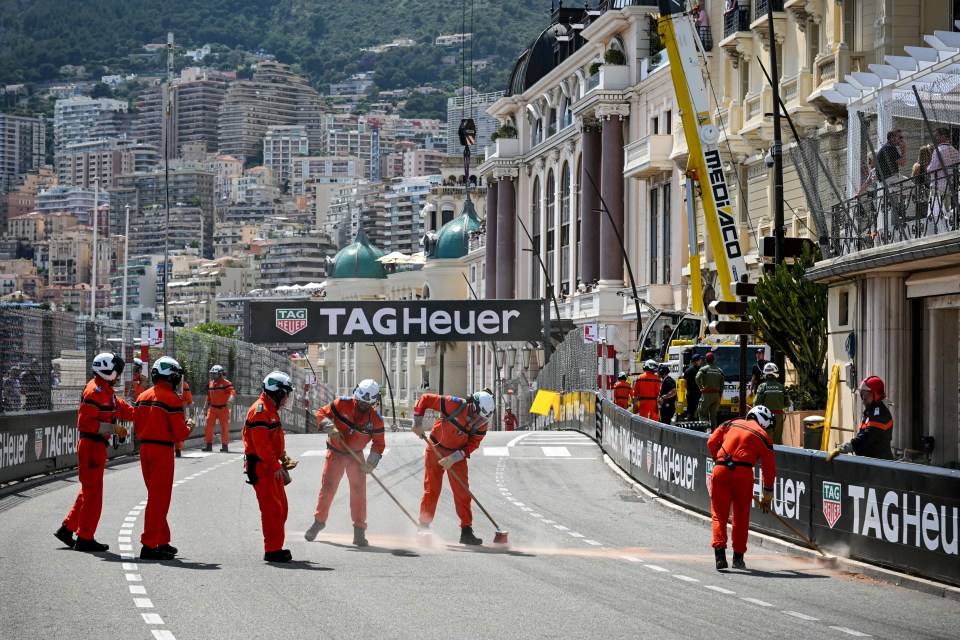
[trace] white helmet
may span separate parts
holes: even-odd
[[[178,387],[183,376],[184,371],[177,361],[173,358],[168,356],[163,356],[155,361],[151,369],[151,378],[154,383],[161,379],[166,380],[175,388]]]
[[[136,356],[133,360],[134,371],[138,372],[142,371],[143,366],[144,364],[143,360]]]
[[[761,405],[756,405],[746,414],[746,419],[754,419],[760,426],[766,430],[771,429],[775,424],[774,416],[770,409]]]
[[[353,395],[356,400],[370,405],[377,403],[380,399],[380,385],[375,381],[371,379],[363,379],[357,386],[353,392]]]
[[[771,362],[766,364],[763,369],[764,376],[775,376],[779,374],[779,370],[776,364]]]
[[[93,372],[102,378],[111,382],[117,379],[124,369],[124,360],[119,356],[109,352],[104,352],[99,354],[93,359],[91,367]]]
[[[475,393],[471,396],[471,400],[481,415],[485,417],[488,417],[492,415],[495,409],[495,402],[493,396],[489,393],[485,391],[480,391]]]
[[[225,369],[220,365],[213,365],[208,373],[213,374],[218,374],[222,375],[225,373]]]
[[[273,371],[264,378],[263,385],[264,391],[271,393],[282,392],[289,395],[293,390],[293,384],[291,378],[285,373],[278,371]]]
[[[649,359],[644,363],[643,368],[646,371],[655,371],[657,368],[657,364],[655,360]]]

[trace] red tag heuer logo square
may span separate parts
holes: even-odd
[[[294,335],[308,326],[307,314],[307,309],[275,309],[275,323],[277,328],[290,335]]]
[[[841,507],[842,503],[841,498],[841,483],[829,482],[824,481],[823,484],[823,513],[830,528],[832,528],[841,516]]]

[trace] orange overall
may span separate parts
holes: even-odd
[[[80,438],[77,449],[78,461],[78,472],[81,489],[63,525],[83,539],[93,539],[102,512],[103,479],[107,457],[108,436],[99,435],[100,422],[130,421],[134,419],[134,408],[119,397],[115,396],[113,386],[96,375],[86,386],[83,392],[78,414],[78,427]]]
[[[504,431],[515,431],[517,423],[517,419],[516,415],[512,413],[508,413],[503,417]]]
[[[620,380],[613,386],[613,398],[616,405],[624,409],[628,409],[632,392],[631,385],[625,380]]]
[[[467,459],[478,448],[487,430],[486,421],[481,419],[480,424],[468,424],[470,410],[465,400],[457,397],[426,393],[420,397],[414,409],[414,417],[422,417],[427,409],[438,411],[441,417],[436,420],[428,436],[442,456],[448,456],[457,451],[462,451],[466,458],[454,464],[449,471],[448,476],[454,473],[469,487]],[[421,503],[419,519],[422,524],[432,523],[443,482],[444,467],[439,464],[439,458],[428,445],[424,455],[425,470],[424,479],[424,493]],[[460,528],[472,526],[471,498],[460,484],[451,476],[450,482],[454,497],[455,508],[460,520]]]
[[[141,375],[135,375],[132,386],[132,399],[134,402],[138,399],[139,395],[148,389],[145,383],[147,379]]]
[[[211,380],[207,389],[207,414],[205,426],[205,442],[208,446],[213,444],[215,423],[219,421],[221,433],[221,445],[229,445],[229,423],[230,411],[228,405],[229,398],[237,395],[230,381],[222,377],[217,379]]]
[[[356,400],[351,397],[341,397],[316,411],[318,423],[327,418],[333,421],[343,439],[328,438],[326,456],[315,515],[315,521],[326,522],[330,508],[345,472],[349,481],[351,517],[355,528],[366,529],[366,478],[358,461],[346,449],[350,449],[362,461],[364,448],[372,441],[371,451],[382,455],[385,449],[384,427],[382,418],[372,406],[362,413],[358,410]]]
[[[659,413],[657,401],[661,385],[661,378],[655,373],[651,371],[644,371],[636,380],[633,387],[633,392],[635,409],[635,413],[643,417],[653,420],[659,420]]]
[[[754,487],[754,466],[759,461],[762,468],[763,488],[773,491],[776,472],[773,447],[771,438],[756,422],[742,419],[727,421],[713,432],[708,439],[708,447],[711,457],[716,463],[713,470],[711,490],[712,532],[712,548],[725,549],[727,545],[727,523],[732,502],[733,508],[732,545],[735,553],[745,553],[747,548],[748,530]]]
[[[282,550],[285,537],[284,527],[288,512],[288,506],[283,479],[274,475],[282,468],[280,457],[285,451],[285,439],[277,408],[267,394],[262,394],[248,411],[242,432],[242,437],[248,475],[255,482],[254,486],[260,510],[265,552]]]
[[[140,454],[142,472],[148,495],[141,544],[151,548],[170,543],[171,535],[167,520],[174,478],[174,443],[188,437],[190,430],[186,427],[182,400],[173,390],[168,382],[161,380],[139,397],[136,406],[135,431],[141,443]]]
[[[190,388],[185,379],[182,384],[182,392],[180,396],[183,402],[185,417],[186,415],[186,408],[193,405],[193,396]],[[184,440],[179,440],[175,442],[175,449],[180,452],[184,447]]]

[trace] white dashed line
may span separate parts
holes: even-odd
[[[734,596],[735,592],[721,587],[710,585],[704,585],[704,588],[720,593]]]
[[[555,521],[550,520],[546,519],[544,521],[545,524],[555,524]]]
[[[523,511],[528,512],[532,512],[533,510],[529,507],[524,506],[522,507],[518,507]]]
[[[669,572],[669,569],[662,567],[661,567],[657,565],[647,564],[645,567],[652,570],[659,572]]]
[[[818,621],[818,618],[817,618],[793,611],[782,611],[784,614],[798,618],[803,620],[812,621]]]
[[[773,605],[764,601],[757,599],[753,598],[743,597],[741,600],[755,604],[759,606],[768,607],[773,607]]]
[[[122,566],[123,570],[128,571],[136,571],[138,568],[136,564],[132,563],[122,563]]]
[[[133,523],[137,520],[137,516],[133,516],[129,516],[124,518],[124,521],[127,522]]]
[[[131,594],[146,595],[146,590],[145,586],[141,585],[130,585],[129,588]]]
[[[175,637],[171,631],[165,630],[153,630],[152,633],[156,640],[175,640]]]
[[[559,524],[555,524],[554,527],[555,528],[562,531],[566,531],[570,530],[568,528],[564,526]]]
[[[118,547],[120,551],[132,551],[132,545],[128,544],[120,544],[119,547]]]
[[[145,623],[148,624],[156,624],[160,625],[164,624],[162,619],[160,615],[155,613],[145,613],[141,614]]]
[[[829,628],[857,637],[872,637],[871,635],[856,631],[848,628],[837,626],[830,626]]]
[[[642,560],[638,558],[631,556],[621,556],[622,558],[627,560],[631,562],[640,563],[642,563]]]
[[[596,546],[602,546],[603,543],[589,539],[585,539],[584,542],[591,545]]]
[[[566,532],[571,536],[575,538],[583,538],[586,537],[582,534],[576,532],[570,531]]]
[[[132,573],[126,573],[125,576],[127,581],[132,582],[139,582],[143,580],[140,574]]]
[[[121,536],[119,537],[118,538],[118,542],[121,543],[130,543],[132,539],[128,536]]]
[[[153,608],[152,601],[148,598],[134,598],[134,604],[139,608]]]
[[[699,580],[688,576],[676,574],[675,573],[673,577],[674,577],[682,581],[694,583],[699,582]]]

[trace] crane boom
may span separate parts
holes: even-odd
[[[709,103],[706,83],[702,73],[703,62],[692,20],[683,12],[683,0],[658,0],[661,16],[658,22],[660,37],[669,58],[671,74],[689,153],[687,172],[700,181],[705,223],[717,268],[722,300],[735,300],[729,283],[738,282],[747,271],[719,148],[720,131],[714,123]]]

